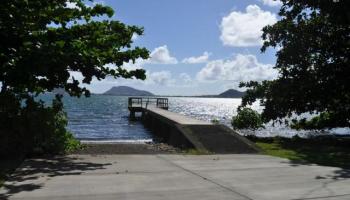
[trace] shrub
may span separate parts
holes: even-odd
[[[263,122],[260,114],[250,108],[244,108],[240,110],[239,110],[237,115],[232,118],[232,122],[231,122],[234,129],[252,129],[254,130],[263,127]]]
[[[59,96],[53,100],[51,107],[46,107],[42,101],[36,101],[32,98],[28,98],[23,104],[22,106],[18,106],[10,112],[7,112],[10,110],[0,110],[6,112],[0,112],[1,116],[0,120],[2,122],[6,121],[8,123],[0,125],[0,155],[5,156],[15,156],[21,154],[39,155],[44,154],[60,154],[69,152],[80,147],[80,143],[73,136],[70,132],[66,130],[67,120],[66,114],[63,110],[63,105]],[[8,101],[7,104],[12,105]]]
[[[65,129],[68,123],[66,114],[63,110],[63,105],[60,98],[57,97],[52,103],[52,107],[45,107],[43,102],[34,102],[36,101],[27,102],[27,106],[23,113],[28,126],[27,127],[27,131],[33,135],[31,148],[28,153],[35,154],[55,154],[66,153],[78,148],[80,143],[73,136],[70,132]]]
[[[219,124],[220,124],[220,123],[219,119],[214,118],[214,119],[211,120],[211,123],[216,125]]]
[[[23,134],[25,129],[22,125],[22,121],[20,115],[21,104],[19,102],[17,97],[7,92],[0,93],[0,157],[9,156],[14,156],[21,153],[25,148],[24,144],[26,139],[25,138],[26,135]]]
[[[299,130],[300,129],[309,129],[307,130],[314,129],[319,129],[330,128],[336,126],[340,126],[343,124],[339,123],[338,116],[332,112],[323,112],[319,115],[314,117],[309,120],[308,120],[305,118],[304,118],[300,120],[292,120],[292,124],[290,126],[291,128]]]

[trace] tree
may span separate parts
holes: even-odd
[[[89,84],[93,78],[100,80],[108,76],[130,78],[145,79],[145,71],[141,69],[128,71],[122,67],[125,62],[135,62],[137,58],[147,59],[149,55],[148,49],[137,47],[132,47],[132,34],[143,35],[143,29],[136,26],[129,26],[112,19],[114,12],[112,8],[98,4],[88,7],[83,0],[52,0],[48,1],[36,0],[3,0],[0,5],[0,87],[0,140],[4,141],[22,134],[29,135],[34,140],[35,131],[26,134],[24,130],[18,130],[18,122],[24,122],[19,126],[27,127],[33,125],[25,116],[29,116],[35,112],[36,114],[49,115],[46,111],[53,113],[50,119],[58,118],[62,115],[59,96],[55,101],[55,109],[45,107],[42,101],[36,102],[34,97],[46,91],[51,91],[56,88],[64,88],[70,95],[79,97],[82,93],[89,97],[89,90],[82,86],[80,82],[71,76],[72,72],[80,72],[83,77],[82,83]],[[52,131],[57,127],[63,127],[52,122]],[[41,125],[51,123],[42,118]],[[110,67],[106,64],[114,64],[116,67]],[[65,120],[59,120],[65,124]],[[39,123],[34,127],[40,127]]]
[[[46,90],[50,91],[56,88],[63,88],[72,95],[78,96],[83,92],[88,95],[88,89],[79,87],[79,81],[74,79],[69,82],[70,72],[81,72],[84,77],[82,82],[89,84],[93,77],[103,79],[108,75],[127,78],[134,77],[144,79],[145,75],[144,70],[127,71],[121,67],[124,62],[134,61],[138,58],[148,58],[148,50],[137,47],[131,49],[132,34],[142,35],[143,30],[135,26],[128,26],[118,21],[110,20],[114,12],[112,8],[98,4],[92,7],[86,6],[82,0],[73,0],[69,2],[65,0],[44,1],[36,0],[3,0],[0,6],[0,28],[1,46],[0,63],[1,69],[0,80],[2,84],[1,93],[9,90],[19,93],[40,93]],[[117,67],[113,69],[105,66],[110,63],[114,63]],[[103,17],[108,19],[98,21],[93,19],[97,17]]]
[[[268,47],[280,47],[276,54],[277,60],[274,68],[280,73],[277,79],[270,81],[257,82],[253,81],[239,84],[240,86],[248,88],[246,96],[242,100],[242,107],[250,105],[259,98],[261,104],[265,107],[262,114],[264,121],[277,120],[287,116],[290,117],[294,113],[299,114],[307,112],[316,113],[327,113],[332,119],[328,118],[327,127],[346,126],[350,126],[350,65],[349,61],[350,55],[350,2],[345,0],[282,0],[283,4],[279,12],[280,20],[273,25],[264,27],[262,37],[264,41],[261,51],[265,52]]]

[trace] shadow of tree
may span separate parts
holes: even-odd
[[[278,137],[264,138],[260,138],[253,136],[247,136],[247,138],[255,142],[261,146],[267,154],[289,159],[286,161],[282,162],[292,167],[309,166],[317,165],[322,166],[337,167],[335,168],[329,168],[321,173],[316,172],[311,178],[316,180],[316,184],[299,197],[301,199],[309,198],[316,192],[320,191],[327,192],[329,196],[339,195],[334,190],[334,184],[341,182],[348,183],[350,178],[350,137],[346,136],[321,136],[317,136],[306,138],[294,137],[290,138]]]
[[[91,171],[101,169],[105,169],[106,166],[111,165],[111,163],[95,163],[83,161],[73,157],[59,156],[57,157],[47,157],[43,158],[31,159],[24,161],[20,167],[10,176],[3,186],[0,191],[0,199],[6,200],[11,196],[17,193],[25,191],[31,191],[42,188],[42,184],[32,183],[36,181],[28,183],[26,181],[30,180],[34,180],[44,176],[50,177],[70,175],[78,175],[83,173],[87,171]]]
[[[319,180],[320,185],[316,184],[315,183],[315,187],[309,190],[297,198],[304,199],[314,199],[310,196],[315,192],[320,191],[325,191],[329,193],[325,196],[321,197],[322,198],[328,198],[335,197],[333,198],[347,196],[350,194],[339,194],[330,187],[329,186],[337,182],[346,181],[345,183],[349,181],[350,177],[350,169],[349,169],[338,167],[326,174],[320,175],[316,175],[313,179]],[[314,164],[309,162],[294,160],[289,160],[288,162],[284,162],[282,163],[287,163],[291,166],[294,167],[307,166],[316,165]]]
[[[350,177],[350,169],[346,168],[344,168],[338,167],[338,169],[333,171],[332,174],[328,174],[327,176],[316,176],[315,179],[331,179],[336,180],[349,179]],[[294,160],[289,160],[287,163],[291,166],[295,167],[302,166],[309,166],[314,165],[316,164],[304,161]]]
[[[335,171],[333,176],[332,177],[332,178],[337,180],[340,179],[345,179],[350,178],[350,169],[339,169],[341,170],[337,170]]]

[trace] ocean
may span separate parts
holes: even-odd
[[[64,108],[67,113],[68,119],[68,129],[73,133],[76,138],[86,141],[110,141],[139,142],[152,141],[152,133],[144,127],[140,121],[130,121],[128,117],[129,113],[127,106],[127,97],[100,95],[93,95],[88,98],[84,97],[78,98],[66,96],[63,98],[64,104]],[[169,110],[178,113],[206,121],[210,121],[214,119],[232,128],[231,121],[232,116],[236,114],[236,110],[241,102],[241,98],[203,98],[181,97],[169,97]],[[304,136],[315,134],[350,134],[350,128],[338,128],[315,133],[314,131],[297,131],[280,124],[267,123],[264,129],[254,131],[244,130],[238,131],[242,134],[253,134],[262,137],[278,136],[291,137],[295,135]],[[262,107],[256,104],[251,107],[259,112],[262,112]],[[48,100],[47,96],[45,99]]]

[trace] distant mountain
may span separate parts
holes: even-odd
[[[194,97],[198,97],[215,98],[240,98],[244,96],[245,94],[245,92],[241,92],[233,89],[229,89],[224,92],[217,95],[207,95],[191,96]]]
[[[142,90],[138,90],[131,87],[125,86],[115,86],[117,87],[113,87],[104,93],[102,94],[106,95],[123,96],[153,96],[155,95],[150,92]]]
[[[66,92],[64,88],[56,88],[52,90],[51,93],[63,95],[67,93]]]
[[[216,96],[223,98],[240,98],[244,96],[245,94],[245,92],[241,92],[233,89],[230,89]]]

